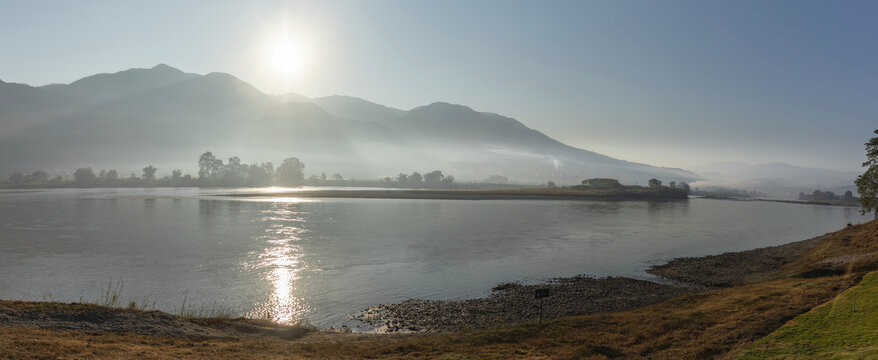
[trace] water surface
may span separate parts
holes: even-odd
[[[0,299],[77,301],[98,299],[102,288],[112,282],[123,281],[123,299],[154,302],[157,309],[178,313],[184,301],[192,308],[216,306],[250,316],[268,317],[285,323],[304,319],[319,326],[337,326],[349,322],[345,316],[376,303],[399,302],[410,298],[439,299],[471,298],[485,295],[497,282],[530,281],[580,274],[650,277],[642,271],[651,264],[680,256],[697,256],[780,244],[805,239],[842,228],[847,223],[869,221],[852,208],[762,202],[698,199],[670,202],[620,201],[420,200],[366,199],[226,198],[212,195],[229,190],[172,189],[62,189],[0,192]]]

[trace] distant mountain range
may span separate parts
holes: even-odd
[[[516,120],[496,114],[475,111],[467,106],[438,102],[405,111],[346,96],[331,96],[311,99],[297,94],[268,95],[232,75],[221,73],[191,74],[163,64],[150,69],[132,69],[110,74],[96,74],[71,83],[37,87],[0,82],[0,174],[41,169],[60,171],[85,166],[101,169],[132,170],[151,164],[166,172],[176,167],[194,173],[198,155],[209,149],[220,157],[239,156],[244,162],[267,161],[279,162],[283,157],[298,156],[306,165],[306,174],[340,173],[347,177],[376,178],[406,172],[440,169],[463,180],[480,180],[492,175],[503,175],[515,182],[572,184],[591,177],[613,177],[627,183],[645,184],[649,178],[679,181],[694,181],[700,177],[686,170],[651,166],[625,161],[565,145]]]
[[[703,164],[692,169],[705,180],[694,183],[695,186],[735,188],[739,189],[756,190],[774,196],[796,198],[799,192],[811,193],[813,190],[830,191],[841,194],[849,190],[856,194],[854,182],[859,173],[826,169],[802,167],[784,163],[769,163],[753,165],[733,162]]]

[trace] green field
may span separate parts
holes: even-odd
[[[847,290],[831,301],[821,305],[808,312],[797,317],[772,333],[741,352],[734,359],[853,359],[878,358],[878,272],[873,272],[866,275],[858,285]]]

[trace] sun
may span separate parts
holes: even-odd
[[[304,69],[305,57],[302,46],[289,39],[279,39],[272,42],[268,54],[268,62],[273,69],[283,75],[288,76],[294,76],[301,75]]]

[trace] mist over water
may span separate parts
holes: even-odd
[[[805,239],[844,227],[846,223],[869,221],[852,208],[757,202],[696,199],[675,202],[535,201],[470,201],[351,199],[306,200],[293,198],[235,199],[212,196],[223,190],[175,189],[63,189],[53,190],[0,192],[0,299],[77,301],[98,299],[102,286],[122,280],[124,301],[154,301],[158,309],[177,313],[185,300],[191,308],[220,306],[242,315],[268,318],[287,323],[305,319],[319,326],[336,326],[348,322],[346,315],[375,304],[410,299],[452,299],[484,296],[497,282],[530,281],[580,274],[650,277],[642,271],[650,264],[681,256],[693,256],[749,249]]]

